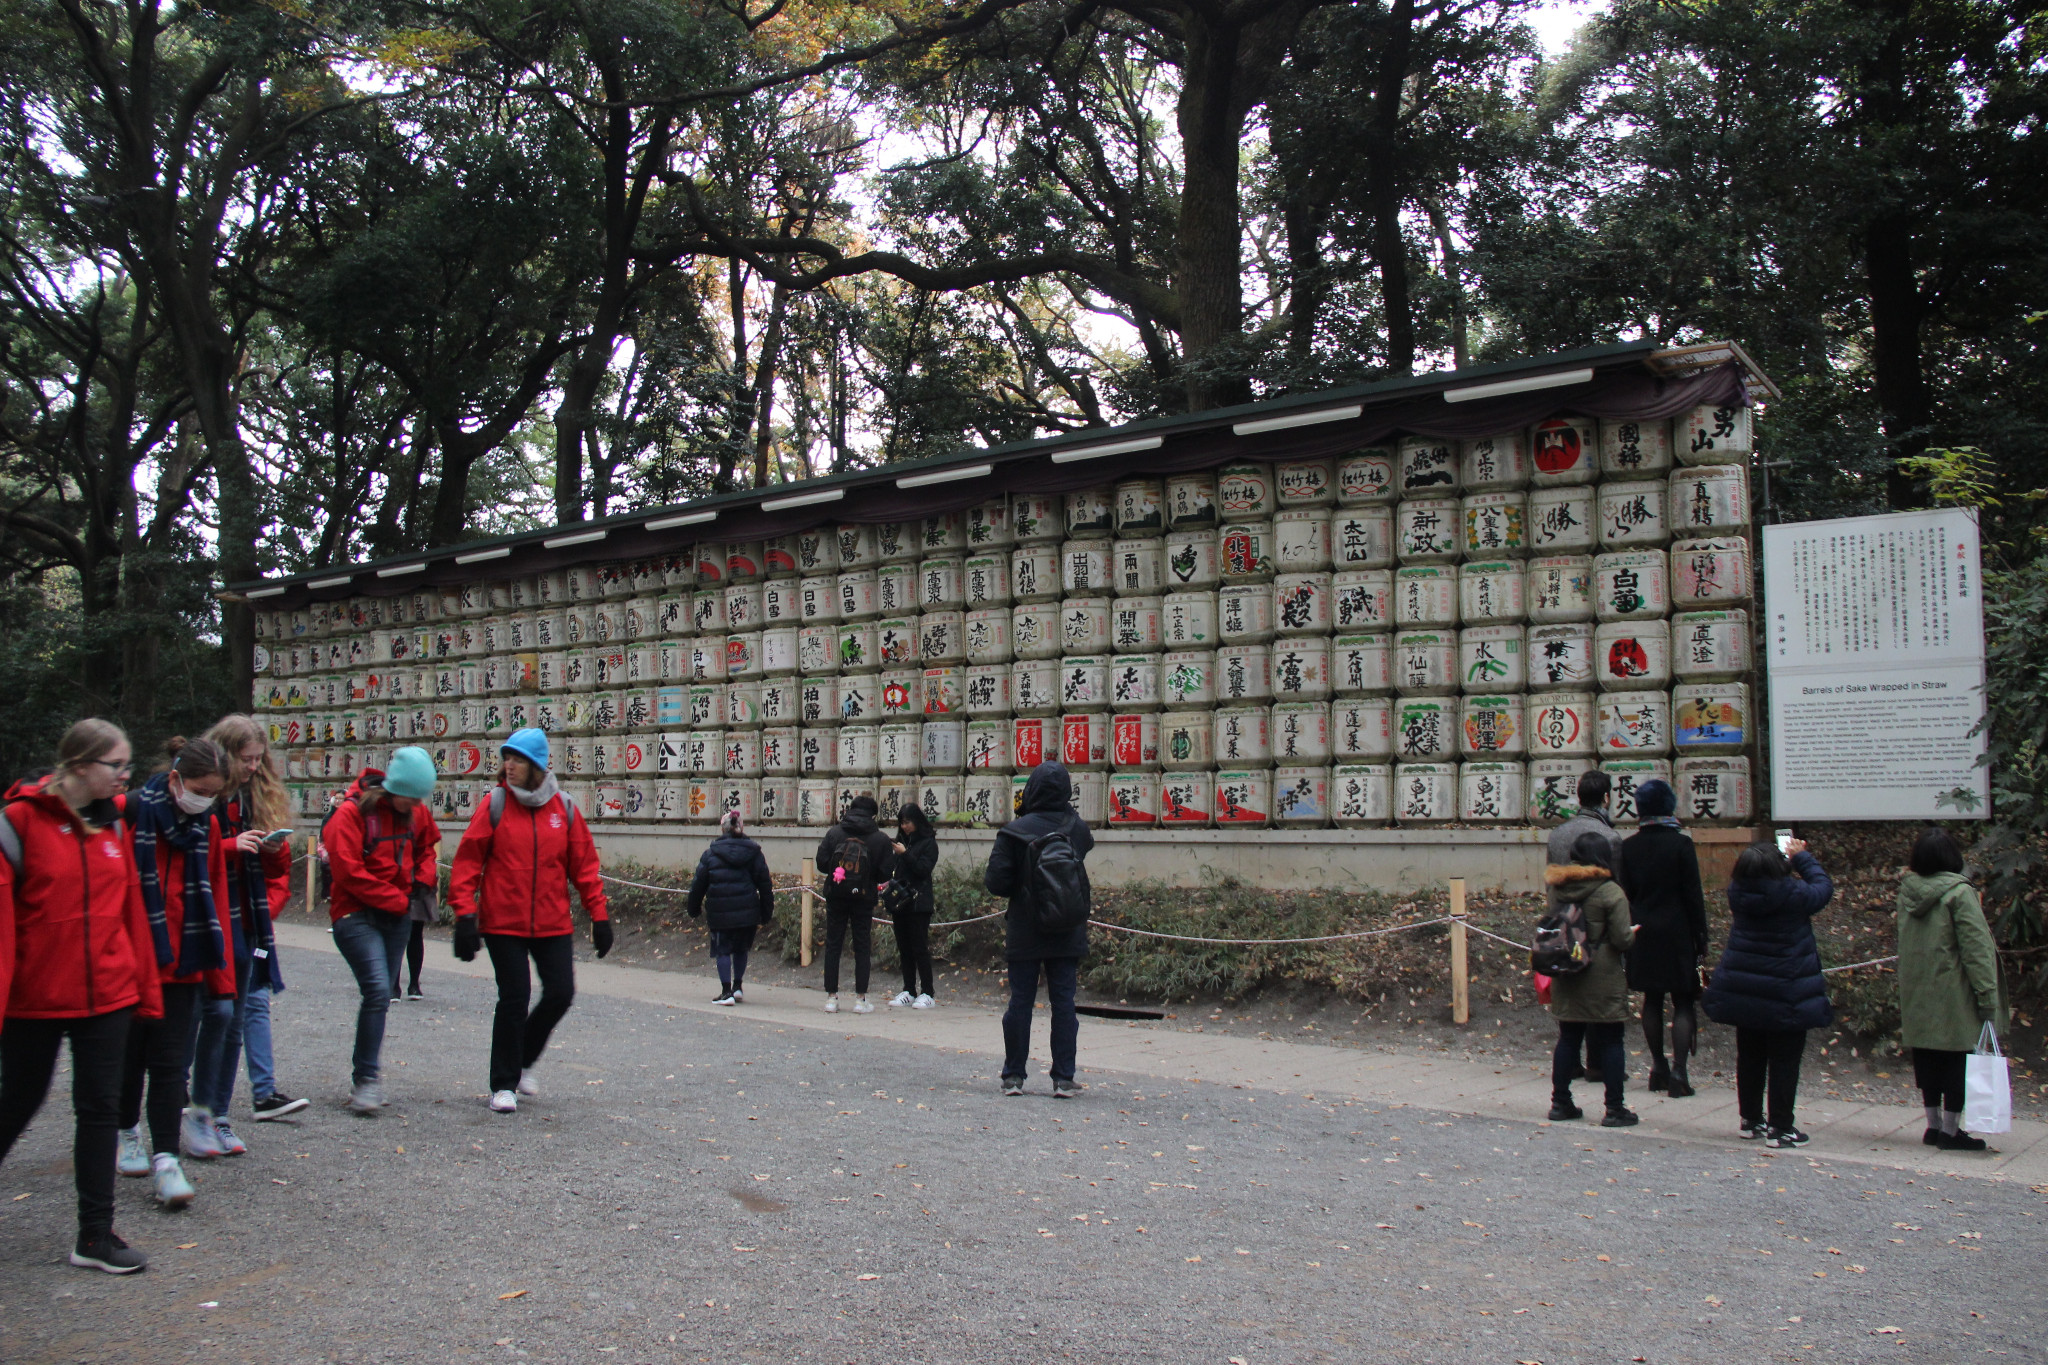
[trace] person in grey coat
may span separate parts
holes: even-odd
[[[1578,839],[1586,835],[1596,835],[1610,844],[1607,864],[1616,883],[1623,881],[1622,836],[1613,826],[1608,813],[1612,784],[1609,775],[1595,767],[1581,774],[1578,784],[1579,810],[1574,816],[1551,831],[1547,840],[1546,862],[1552,866],[1568,865],[1573,861],[1572,850]],[[1603,1084],[1603,1076],[1597,1059],[1589,1048],[1585,1063],[1576,1067],[1573,1077],[1582,1076],[1592,1084]],[[1561,898],[1558,886],[1548,886],[1549,909],[1558,910]]]
[[[1033,771],[1022,794],[1016,819],[999,830],[984,876],[989,894],[1008,897],[1006,942],[1011,998],[1003,1019],[1005,1054],[1001,1083],[1004,1095],[1023,1095],[1031,1024],[1041,974],[1045,981],[1051,1017],[1051,1072],[1054,1098],[1069,1098],[1080,1089],[1075,1083],[1078,1019],[1075,1004],[1079,966],[1087,951],[1087,923],[1052,938],[1039,930],[1028,895],[1031,844],[1049,833],[1062,832],[1083,860],[1093,846],[1092,834],[1071,804],[1071,777],[1062,763],[1046,761]]]

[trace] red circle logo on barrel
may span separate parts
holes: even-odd
[[[1610,646],[1608,654],[1608,669],[1611,676],[1622,678],[1646,676],[1648,672],[1648,658],[1642,645],[1636,638],[1616,639]]]
[[[1553,474],[1566,472],[1578,466],[1583,456],[1582,438],[1578,428],[1565,419],[1553,419],[1536,425],[1535,432],[1534,462],[1538,470]]]

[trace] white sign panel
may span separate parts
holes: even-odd
[[[1984,818],[1988,808],[1988,770],[1977,765],[1984,737],[1972,734],[1983,713],[1984,655],[1979,536],[1975,515],[1967,510],[1946,509],[1765,527],[1763,532],[1770,694],[1773,813],[1782,820]]]

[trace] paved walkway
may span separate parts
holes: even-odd
[[[1107,1071],[1292,1094],[1393,1103],[1502,1120],[1540,1122],[1549,1105],[1548,1058],[1513,1067],[1417,1052],[1385,1052],[1205,1034],[1147,1024],[1087,1020],[1083,1024],[1080,1053],[1083,1074]],[[733,1011],[710,1004],[717,982],[706,975],[582,961],[577,968],[579,991],[729,1017],[735,1014],[773,1024],[1001,1057],[999,1013],[979,1006],[947,1005],[929,1012],[879,1006],[872,1015],[823,1014],[818,991],[750,984],[746,1004]],[[1921,1144],[1925,1116],[1918,1108],[1825,1100],[1801,1095],[1800,1123],[1814,1138],[1805,1153],[1839,1162],[2048,1185],[2048,1124],[2016,1121],[2011,1132],[1992,1139],[1995,1151],[1980,1155],[1944,1153]],[[1637,1134],[1740,1149],[1733,1087],[1707,1084],[1695,1098],[1678,1101],[1633,1088],[1628,1101],[1643,1118]],[[484,957],[466,964],[456,960],[446,942],[428,939],[428,967],[484,979],[492,974]],[[279,924],[276,932],[287,947],[324,950],[331,936],[307,925]]]

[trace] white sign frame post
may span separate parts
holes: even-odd
[[[1983,819],[1989,814],[1989,770],[1982,765],[1985,668],[1980,540],[1976,513],[1965,508],[1764,526],[1765,642],[1770,698],[1771,807],[1778,820]]]

